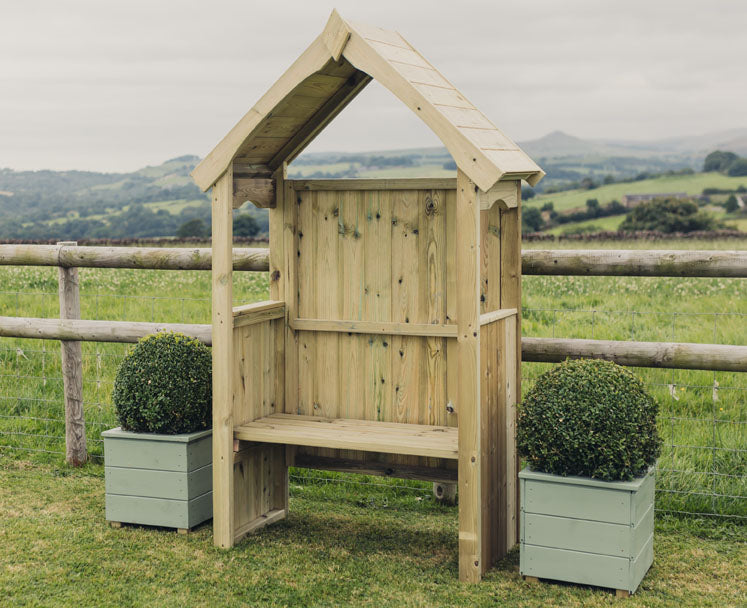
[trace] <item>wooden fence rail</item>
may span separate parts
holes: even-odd
[[[747,251],[696,251],[622,250],[522,250],[522,273],[526,275],[602,276],[696,277],[747,278]],[[0,245],[0,265],[121,268],[176,270],[210,270],[212,261],[211,249],[205,248],[86,247],[43,245],[6,245]],[[269,267],[269,249],[233,248],[233,270],[246,271],[267,271]]]
[[[62,242],[55,245],[0,245],[0,265],[55,266],[59,269],[60,318],[0,317],[0,337],[48,339],[62,341],[62,361],[64,381],[66,429],[66,459],[72,464],[81,464],[86,458],[85,424],[82,405],[82,372],[81,341],[133,343],[144,336],[164,330],[177,331],[211,344],[211,325],[87,320],[79,319],[78,267],[178,270],[211,270],[212,250],[203,248],[78,247],[74,242]],[[747,278],[747,251],[523,250],[522,255],[522,273],[528,275],[688,277]],[[731,346],[704,344],[633,342],[525,337],[522,341],[522,360],[530,362],[557,362],[568,358],[603,358],[623,365],[643,367],[747,372],[747,346]],[[233,248],[233,270],[266,272],[269,268],[269,251],[265,249]]]
[[[568,358],[597,358],[606,359],[626,366],[741,372],[747,372],[747,346],[686,343],[644,342],[522,337],[522,360],[526,362],[558,362]],[[160,331],[175,331],[196,338],[209,346],[212,341],[210,324],[185,324],[13,317],[0,317],[0,337],[7,337],[125,343],[133,343],[145,336]]]

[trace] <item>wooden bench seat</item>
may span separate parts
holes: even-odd
[[[234,427],[234,439],[256,442],[365,451],[453,459],[458,459],[458,430],[454,427],[435,426],[347,419],[336,419],[288,414],[276,414]]]

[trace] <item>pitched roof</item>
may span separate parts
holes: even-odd
[[[204,190],[209,189],[234,161],[265,167],[271,171],[295,158],[373,78],[387,88],[425,122],[444,144],[458,165],[484,192],[500,180],[524,178],[534,186],[545,174],[522,150],[475,107],[398,33],[343,20],[334,10],[323,32],[192,172],[195,183]]]

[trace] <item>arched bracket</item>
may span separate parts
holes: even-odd
[[[517,182],[513,180],[509,181],[501,181],[495,184],[491,189],[486,192],[481,190],[476,191],[479,202],[480,210],[489,210],[496,202],[500,202],[507,208],[514,208],[518,206],[519,199]]]

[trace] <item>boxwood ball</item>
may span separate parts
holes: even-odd
[[[212,361],[210,349],[199,341],[177,333],[159,333],[142,338],[125,357],[117,371],[112,398],[121,428],[128,431],[167,434],[188,433],[211,428],[212,384]]]
[[[582,476],[611,481],[630,480],[644,473],[659,455],[661,443],[656,424],[658,406],[639,378],[623,367],[604,360],[567,360],[540,376],[521,404],[517,422],[517,446],[519,453],[534,470],[564,476]]]

